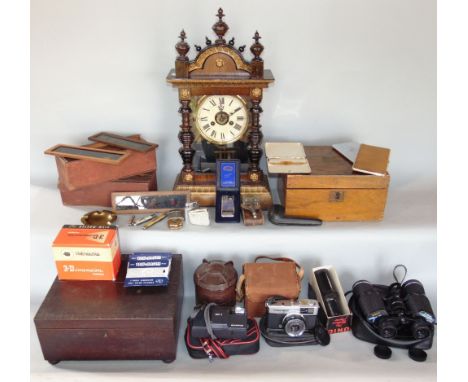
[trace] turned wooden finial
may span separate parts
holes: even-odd
[[[264,49],[264,47],[259,41],[261,38],[260,34],[256,31],[253,38],[255,41],[256,42],[251,45],[250,49],[254,56],[254,60],[260,61],[262,60],[260,57],[260,56]]]
[[[182,30],[179,37],[180,41],[176,44],[175,48],[179,55],[177,59],[182,61],[186,61],[188,60],[187,53],[189,52],[190,48],[189,43],[185,42],[186,36],[186,34],[184,30]]]
[[[215,33],[218,37],[218,39],[214,42],[217,44],[223,44],[226,42],[224,38],[224,36],[229,29],[228,25],[222,20],[225,15],[223,12],[222,8],[219,8],[218,12],[216,16],[217,16],[219,20],[214,24],[212,28]]]
[[[216,16],[219,18],[219,21],[222,21],[222,18],[226,15],[223,13],[223,9],[220,7],[218,10],[218,12]]]

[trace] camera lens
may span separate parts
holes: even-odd
[[[302,336],[306,329],[306,327],[305,323],[302,317],[297,315],[289,315],[291,316],[286,316],[283,320],[283,324],[284,330],[288,336],[293,337],[297,337]]]

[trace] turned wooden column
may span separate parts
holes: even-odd
[[[179,150],[183,163],[183,168],[182,172],[183,176],[183,181],[189,182],[193,180],[193,169],[192,164],[195,151],[192,146],[194,140],[194,136],[191,130],[190,118],[191,110],[190,105],[189,107],[190,100],[180,99],[181,106],[179,110],[182,117],[182,123],[180,126],[181,130],[178,135],[179,140],[182,144]]]
[[[263,137],[261,130],[260,119],[260,113],[264,110],[259,106],[262,98],[262,88],[255,88],[250,91],[252,105],[250,110],[251,116],[251,129],[248,137],[249,141],[248,147],[249,159],[249,177],[251,181],[259,181],[262,177],[262,171],[260,170],[259,163],[263,153],[260,145]],[[263,61],[260,56],[263,51],[264,47],[259,41],[261,38],[257,30],[253,38],[255,42],[251,45],[250,49],[254,56],[252,63],[253,70],[252,74],[254,77],[263,76]]]
[[[250,100],[252,101],[252,105],[250,109],[252,123],[248,137],[248,144],[249,166],[249,176],[250,180],[254,181],[258,181],[261,179],[262,173],[259,166],[259,163],[262,156],[263,152],[260,145],[263,137],[263,135],[260,129],[261,128],[260,121],[260,113],[263,111],[260,105],[260,98]]]

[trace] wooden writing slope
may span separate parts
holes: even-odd
[[[316,218],[326,221],[358,221],[379,220],[383,219],[390,179],[389,173],[384,176],[371,175],[354,172],[352,168],[352,163],[343,157],[330,146],[312,146],[304,148],[311,170],[311,174],[303,175],[283,175],[280,184],[280,197],[282,197],[285,208],[285,215],[293,217],[305,217]]]

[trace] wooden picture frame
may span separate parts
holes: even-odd
[[[146,152],[155,149],[159,145],[148,142],[142,140],[134,139],[123,136],[117,134],[102,132],[89,137],[88,139],[95,142],[103,143],[107,145],[140,152]]]
[[[87,160],[115,165],[119,163],[129,156],[129,151],[120,151],[94,148],[90,147],[69,145],[65,144],[58,144],[46,150],[44,153],[50,155],[68,158]]]
[[[156,212],[163,212],[175,209],[185,209],[186,203],[190,202],[190,191],[149,191],[147,192],[113,192],[111,195],[113,212],[117,214],[148,214]]]

